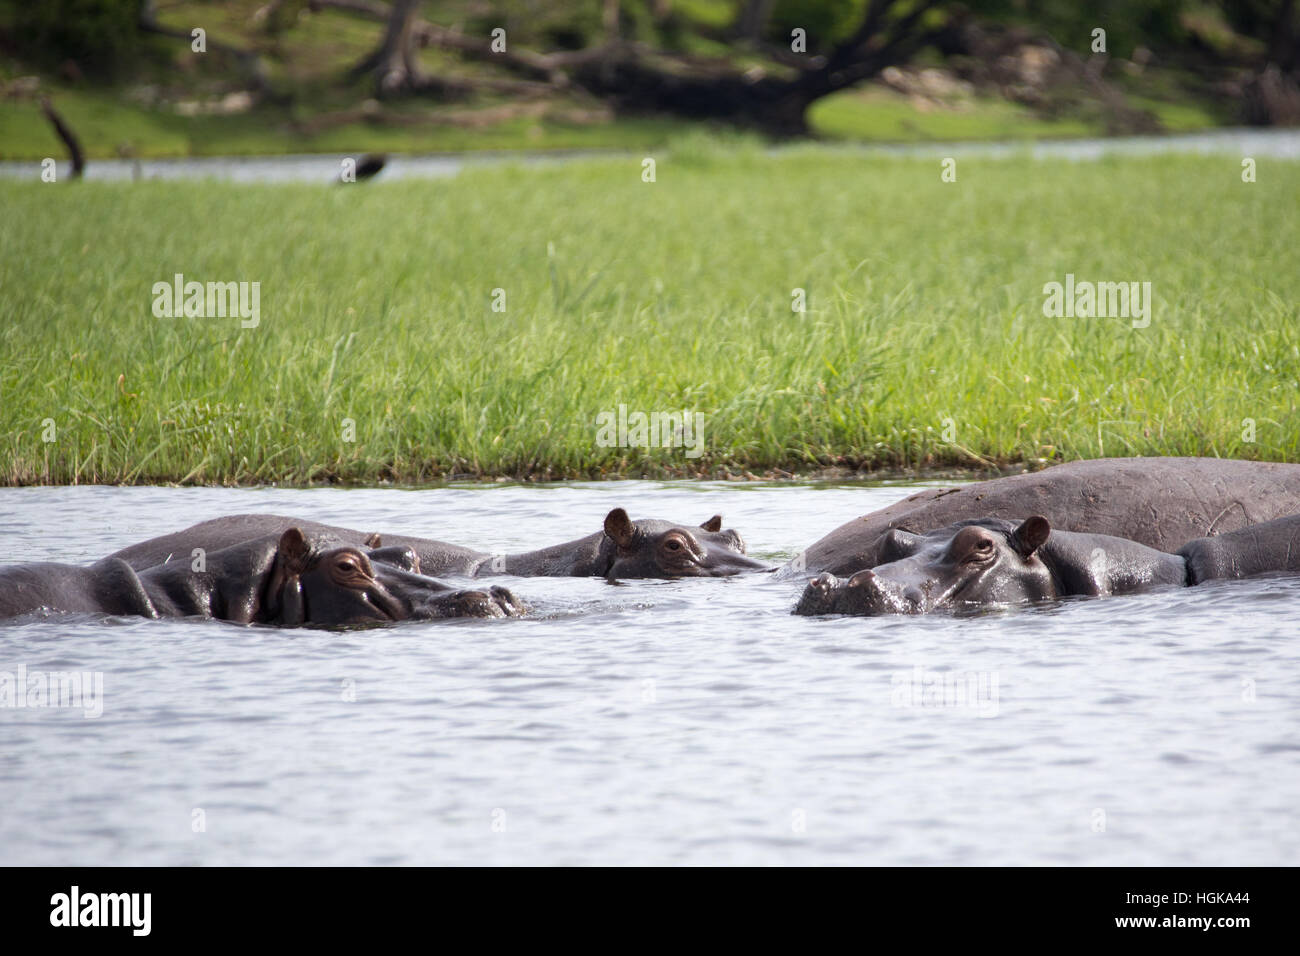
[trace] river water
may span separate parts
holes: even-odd
[[[770,148],[770,155],[809,148],[865,156],[941,157],[1006,159],[1024,155],[1037,159],[1095,160],[1108,156],[1146,156],[1170,154],[1198,154],[1294,160],[1300,159],[1300,129],[1223,128],[1171,135],[1024,141],[895,144],[883,143],[803,144]],[[97,159],[87,161],[84,178],[92,180],[216,180],[275,183],[303,182],[325,184],[339,180],[342,154],[298,154],[294,155],[190,157],[171,159]],[[531,166],[569,162],[573,160],[626,155],[613,151],[556,151],[540,152],[494,152],[400,155],[391,156],[376,180],[452,177],[467,169],[510,162]],[[39,161],[4,161],[0,163],[0,177],[38,181],[42,170]],[[71,168],[62,156],[55,158],[59,180],[65,180]]]
[[[0,625],[0,672],[98,672],[103,694],[71,706],[0,707],[0,864],[1294,864],[1300,857],[1300,642],[1296,640],[1300,579],[1274,578],[961,617],[806,619],[790,615],[801,583],[762,575],[734,579],[608,583],[589,579],[500,579],[534,607],[526,619],[419,623],[342,633],[245,628],[219,623],[66,617]],[[0,490],[0,526],[14,559],[85,562],[149,536],[222,514],[268,509],[361,528],[411,532],[495,551],[524,550],[596,531],[609,508],[696,524],[719,512],[759,556],[783,561],[846,519],[898,500],[917,486],[630,482],[554,486],[462,485],[415,491],[55,487]]]

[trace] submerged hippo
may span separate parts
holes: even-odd
[[[965,521],[920,535],[898,530],[887,531],[880,547],[884,562],[842,580],[825,572],[808,583],[795,614],[910,614],[1002,604],[1016,604],[1075,595],[1131,594],[1163,585],[1187,586],[1218,578],[1237,578],[1274,571],[1300,572],[1300,518],[1298,514],[1216,537],[1198,538],[1172,554],[1115,536],[1053,530],[1047,519],[1037,515],[1019,523],[993,518]]]
[[[882,549],[891,528],[921,533],[977,518],[1019,519],[1027,515],[1044,515],[1055,529],[1120,536],[1168,553],[1195,539],[1217,535],[1300,512],[1300,465],[1199,458],[1131,458],[1081,461],[1050,467],[1044,471],[990,480],[958,488],[924,490],[897,503],[844,524],[812,545],[783,571],[845,575],[883,563]]]
[[[126,561],[111,556],[89,566],[39,562],[0,569],[0,619],[37,611],[91,612],[159,618],[198,617],[267,625],[332,627],[447,617],[504,617],[521,613],[521,607],[507,589],[459,590],[420,573],[418,555],[405,547],[362,549],[338,543],[334,538],[289,527],[279,534],[258,537],[204,554],[201,561],[177,560],[137,570]]]
[[[438,541],[384,533],[381,538],[388,544],[413,549],[424,573],[476,577],[498,574],[522,576],[597,576],[611,578],[672,578],[692,576],[726,576],[750,571],[771,570],[769,565],[746,556],[744,541],[736,530],[722,530],[722,518],[716,515],[694,528],[654,519],[631,520],[623,508],[615,508],[605,517],[603,530],[580,539],[522,554],[494,555]],[[363,545],[377,536],[362,532],[284,516],[261,514],[244,514],[213,519],[118,551],[113,556],[138,569],[160,564],[180,555],[187,558],[195,547],[213,551],[234,542],[294,527],[329,535],[348,544]]]

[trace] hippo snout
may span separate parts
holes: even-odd
[[[700,564],[698,573],[702,576],[719,577],[730,576],[754,572],[770,571],[774,569],[771,564],[748,556],[742,552],[725,552],[717,555],[711,551],[704,562]]]
[[[916,585],[906,585],[884,579],[872,569],[865,569],[854,574],[845,585],[845,602],[849,607],[847,613],[868,614],[917,614],[926,611],[926,599],[924,591]]]
[[[515,597],[511,591],[502,586],[492,586],[490,590],[491,599],[502,613],[494,616],[510,617],[519,616],[525,613],[527,609],[525,605]]]
[[[823,573],[809,582],[795,610],[796,614],[807,615],[836,614],[872,615],[887,614],[916,614],[925,611],[925,598],[921,589],[914,586],[901,587],[891,582],[884,581],[871,568],[856,573],[846,580],[841,580],[829,573]]]
[[[825,571],[808,582],[794,613],[807,616],[835,613],[833,597],[840,583],[835,575]]]
[[[457,591],[436,598],[427,603],[416,616],[423,618],[449,618],[454,617],[497,618],[516,617],[523,614],[526,608],[507,588],[494,586],[487,590],[474,589]]]

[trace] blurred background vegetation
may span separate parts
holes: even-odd
[[[1222,125],[1296,125],[1300,120],[1297,0],[964,0],[183,0],[0,0],[0,159],[29,159],[54,154],[60,147],[38,104],[50,97],[92,157],[265,153],[656,146],[701,126],[746,129],[773,140],[804,137],[857,141],[1004,139],[1192,130]],[[194,30],[203,30],[205,53],[192,49]]]

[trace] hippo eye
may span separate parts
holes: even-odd
[[[357,579],[368,579],[371,575],[363,558],[352,554],[344,554],[335,558],[333,566],[333,575],[342,583],[353,581]]]
[[[688,560],[692,558],[693,552],[690,543],[681,536],[674,535],[665,538],[661,545],[664,555],[674,560]]]

